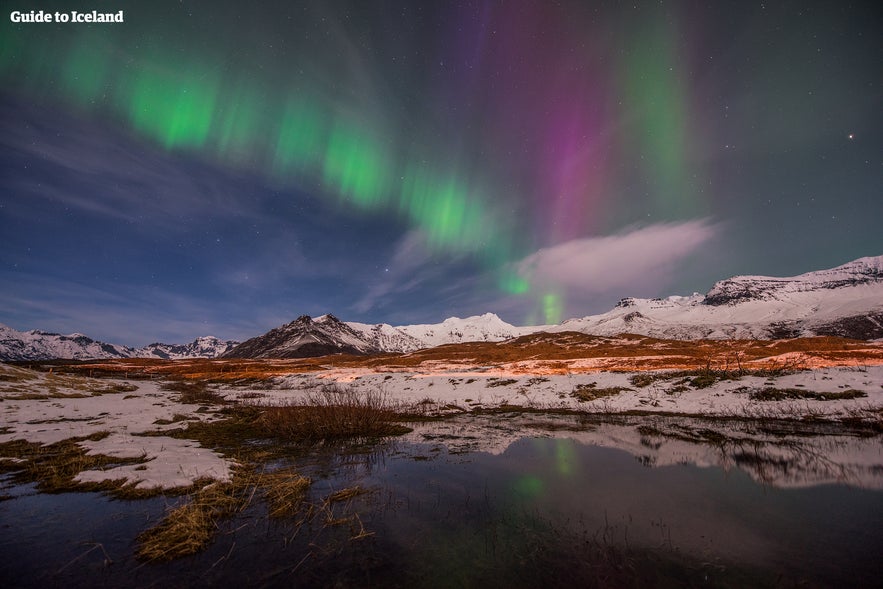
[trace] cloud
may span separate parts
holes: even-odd
[[[369,287],[366,292],[352,307],[356,312],[364,313],[376,307],[382,299],[392,294],[406,292],[414,289],[428,277],[425,268],[432,255],[427,246],[425,235],[417,230],[411,230],[402,237],[396,246],[392,256],[383,271],[381,279]]]
[[[669,280],[668,276],[677,264],[712,238],[717,228],[706,220],[694,220],[680,223],[668,223],[629,228],[615,235],[577,239],[539,250],[514,264],[516,272],[535,286],[592,294],[610,292],[616,290],[624,292],[642,291]]]
[[[240,222],[273,222],[273,215],[262,208],[260,203],[241,195],[242,186],[248,186],[248,178],[238,180],[235,172],[228,169],[221,175],[207,163],[187,153],[166,153],[102,122],[14,102],[4,101],[0,105],[0,154],[8,162],[25,162],[30,172],[14,174],[3,183],[6,194],[16,196],[20,208],[36,200],[50,202],[55,209],[69,208],[94,214],[112,222],[127,222],[137,229],[149,217],[151,232],[157,228],[188,230],[187,219],[205,216],[207,211],[216,216],[236,219]],[[21,214],[32,215],[30,207]]]

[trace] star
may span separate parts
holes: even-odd
[[[847,135],[849,140],[854,140],[854,136],[855,137],[853,133],[851,133]]]

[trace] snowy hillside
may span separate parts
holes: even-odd
[[[432,347],[445,344],[475,341],[500,341],[539,331],[545,330],[548,326],[539,326],[517,327],[505,322],[493,313],[486,313],[482,315],[463,318],[451,317],[438,324],[422,324],[401,326],[397,329],[422,342],[424,347]]]
[[[90,359],[125,358],[134,357],[136,350],[132,348],[110,344],[94,340],[82,334],[77,333],[65,335],[35,330],[21,332],[0,324],[0,359],[9,360],[30,360],[62,358],[79,360]]]
[[[187,344],[172,344],[154,343],[137,350],[136,357],[170,359],[205,358],[214,358],[233,349],[239,343],[235,341],[223,341],[213,336],[203,336]]]
[[[663,299],[624,298],[608,313],[569,320],[546,331],[576,331],[596,335],[613,335],[626,332],[675,339],[713,338],[771,338],[819,335],[835,335],[860,339],[883,338],[883,256],[860,259],[829,270],[816,271],[793,277],[738,276],[716,283],[706,295],[674,296]]]
[[[378,351],[387,352],[409,352],[424,348],[429,347],[425,342],[406,333],[400,328],[394,327],[388,324],[367,324],[355,322],[346,322],[347,325],[360,334],[363,339]]]
[[[66,359],[81,360],[143,357],[148,358],[177,359],[203,357],[208,358],[215,357],[235,346],[237,342],[230,341],[224,342],[212,336],[198,338],[189,344],[168,344],[156,343],[140,348],[135,348],[98,341],[78,333],[66,335],[34,330],[22,332],[0,324],[0,360],[37,360]]]

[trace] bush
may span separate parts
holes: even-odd
[[[360,392],[334,385],[327,385],[318,392],[309,395],[305,404],[266,408],[259,420],[259,425],[269,433],[278,437],[301,441],[317,441],[353,437],[379,437],[407,433],[411,429],[396,423],[398,415],[383,393],[377,391]]]

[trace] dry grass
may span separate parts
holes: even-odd
[[[185,503],[172,507],[158,524],[139,535],[136,555],[141,559],[149,561],[167,561],[196,553],[204,549],[213,539],[217,533],[222,519],[231,517],[247,508],[255,496],[260,496],[259,491],[263,491],[263,496],[267,503],[269,516],[275,518],[296,516],[300,511],[311,483],[310,479],[288,469],[258,474],[252,465],[235,468],[232,482],[224,483],[202,481],[202,486],[190,494]]]
[[[265,495],[268,505],[270,517],[286,517],[295,515],[299,510],[311,483],[309,478],[289,470],[281,470],[262,475],[259,483],[261,487],[265,489]]]
[[[30,369],[0,363],[0,400],[43,400],[53,398],[84,398],[92,396],[130,392],[137,390],[136,386],[126,382],[110,382],[92,378],[50,371],[45,373]]]
[[[597,388],[596,383],[576,385],[570,396],[581,402],[588,402],[607,397],[616,396],[622,392],[632,390],[626,387],[615,387]]]
[[[325,500],[329,503],[333,503],[347,501],[357,496],[362,495],[369,491],[359,486],[355,486],[337,491],[328,496]]]
[[[177,401],[184,404],[208,405],[213,404],[217,405],[225,403],[225,399],[215,391],[210,390],[207,383],[202,381],[191,381],[177,380],[163,384],[163,389],[178,393]]]
[[[249,490],[242,483],[212,483],[192,494],[187,502],[169,510],[165,518],[156,526],[137,536],[138,546],[136,554],[141,559],[152,561],[166,561],[196,553],[205,548],[215,535],[218,519],[233,515],[247,504]]]
[[[798,388],[785,388],[766,387],[766,388],[749,391],[749,399],[757,401],[780,401],[785,400],[808,399],[822,401],[841,400],[845,399],[848,400],[867,397],[867,394],[863,391],[852,389],[842,391],[830,392],[819,392],[806,390]]]
[[[518,382],[516,379],[502,379],[490,378],[486,384],[486,388],[500,387],[504,387],[515,384]]]
[[[707,362],[706,366],[692,370],[639,372],[629,377],[630,383],[639,388],[644,388],[656,382],[681,379],[677,384],[682,385],[688,384],[694,388],[706,388],[718,381],[734,381],[746,376],[752,376],[768,378],[775,378],[796,372],[803,368],[798,364],[790,362],[770,363],[761,368],[733,367],[712,368],[711,362]]]
[[[261,427],[274,436],[289,440],[309,442],[354,437],[364,438],[381,437],[405,433],[411,430],[398,423],[399,415],[383,393],[378,391],[370,392],[357,391],[332,384],[309,396],[304,404],[265,408],[259,422]]]
[[[114,457],[98,454],[89,454],[77,442],[88,440],[96,441],[108,436],[109,432],[104,431],[80,438],[73,438],[47,445],[19,440],[7,442],[0,444],[0,457],[5,458],[0,464],[0,471],[11,472],[12,479],[18,483],[36,483],[38,490],[48,493],[58,493],[72,491],[104,491],[120,497],[145,494],[150,492],[140,490],[136,493],[125,478],[86,483],[76,481],[75,477],[81,472],[87,470],[102,470],[126,464],[140,464],[146,462],[146,457],[126,458]]]
[[[164,520],[157,526],[146,531],[138,536],[139,546],[137,550],[137,556],[145,560],[156,561],[170,560],[195,553],[203,549],[212,539],[216,523],[212,518],[210,510],[205,509],[196,503],[187,503],[170,511]]]
[[[513,373],[555,374],[601,370],[639,372],[654,370],[677,371],[717,371],[721,374],[770,372],[841,365],[854,366],[883,364],[883,344],[832,337],[819,337],[773,340],[667,340],[628,334],[614,337],[591,336],[574,332],[532,334],[504,342],[477,342],[439,346],[407,354],[382,354],[371,356],[338,355],[304,359],[211,359],[173,360],[133,359],[54,365],[54,370],[84,375],[138,378],[171,378],[176,380],[232,384],[258,384],[275,377],[299,373],[321,372],[330,365],[336,368],[367,368],[379,371],[414,370],[431,373],[434,367],[460,365],[465,368],[477,366],[501,366],[523,363],[523,367],[510,367]]]
[[[860,427],[869,429],[876,432],[883,432],[883,408],[871,406],[869,403],[864,406],[844,408],[845,417],[841,418],[841,422],[847,425]]]

